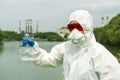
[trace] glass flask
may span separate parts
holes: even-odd
[[[35,53],[36,52],[34,47],[32,47],[28,44],[25,45],[27,46],[20,46],[18,52],[18,56],[20,60],[26,61],[30,61],[34,60],[36,56]],[[29,34],[25,34],[25,37],[28,38],[29,38]],[[21,44],[22,44],[22,43],[21,42]]]

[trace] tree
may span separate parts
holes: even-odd
[[[15,40],[21,40],[23,36],[24,38],[25,34],[24,31],[20,31],[22,32],[20,34],[19,32],[15,38]]]
[[[3,33],[1,29],[0,31],[0,44],[2,44],[3,37]]]
[[[51,32],[51,33],[48,34],[47,40],[50,41],[64,41],[64,38],[63,38],[59,35],[56,33]]]
[[[11,31],[3,31],[3,39],[6,40],[15,40],[15,39],[17,36],[17,32]]]
[[[120,46],[120,14],[118,14],[118,15],[112,18],[108,24],[108,25],[103,26],[105,27],[99,28],[95,28],[94,31],[96,38],[98,42],[103,43],[109,45],[116,46]]]

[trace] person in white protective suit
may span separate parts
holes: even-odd
[[[69,40],[67,41],[54,46],[51,50],[51,52],[49,53],[45,50],[39,47],[36,41],[33,47],[35,48],[35,53],[36,57],[32,61],[33,63],[38,64],[42,66],[56,67],[57,66],[60,64],[64,64],[63,65],[64,80],[120,80],[120,65],[115,57],[103,46],[97,42],[96,41],[93,32],[93,23],[92,16],[85,10],[76,10],[78,11],[74,11],[70,16],[70,18],[67,25],[70,32],[70,34],[68,37]]]

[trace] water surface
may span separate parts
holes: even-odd
[[[18,42],[12,41],[14,42],[4,42],[3,48],[0,52],[0,80],[61,80],[62,68],[62,66],[60,66],[56,68],[42,68],[39,66],[37,66],[31,63],[28,63],[17,60],[17,51],[19,47],[19,42]],[[49,52],[52,47],[57,44],[59,43],[57,42],[39,42],[39,46],[45,49]]]

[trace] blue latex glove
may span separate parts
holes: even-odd
[[[22,39],[22,46],[21,44],[22,48],[24,45],[24,48],[27,44],[27,39],[28,38],[24,37]]]
[[[22,46],[21,44],[22,48],[24,45],[24,48],[27,44],[32,47],[33,47],[35,42],[33,42],[35,41],[30,38],[23,37],[22,40]]]
[[[32,47],[33,47],[35,43],[34,40],[30,39],[32,38],[27,38],[29,39],[27,40],[29,45]]]

